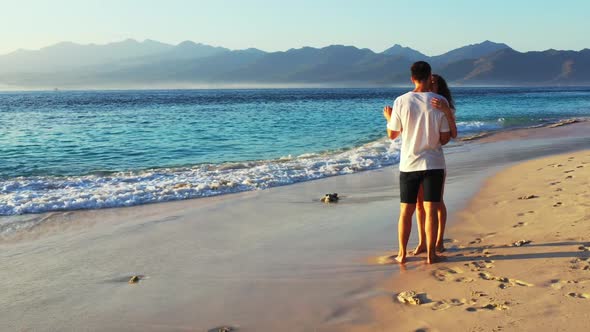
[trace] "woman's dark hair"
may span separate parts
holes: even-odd
[[[438,88],[437,94],[438,94],[446,98],[449,103],[450,108],[455,109],[454,101],[453,100],[452,95],[445,79],[439,75],[433,74],[432,77],[436,80]]]

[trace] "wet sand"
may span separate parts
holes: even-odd
[[[42,225],[0,240],[0,256],[4,265],[0,272],[0,287],[4,295],[0,298],[0,330],[77,330],[206,331],[213,327],[225,325],[238,327],[240,331],[280,330],[285,331],[341,331],[344,327],[353,329],[372,324],[396,331],[378,314],[389,306],[396,314],[405,309],[391,302],[393,292],[399,289],[388,283],[405,278],[397,266],[373,264],[368,258],[384,255],[396,248],[398,202],[397,169],[390,168],[330,178],[260,191],[209,198],[125,208],[0,218],[0,222],[21,221],[44,217]],[[588,123],[582,123],[556,128],[544,128],[545,136],[460,144],[447,150],[448,172],[446,200],[451,214],[465,207],[487,177],[518,162],[548,155],[587,148],[589,144]],[[342,199],[338,204],[323,204],[318,201],[327,192],[338,192]],[[449,236],[453,237],[454,228],[464,224],[453,217],[449,221]],[[145,275],[136,285],[126,283],[131,275]],[[420,260],[408,265],[410,271],[423,269]],[[373,307],[373,301],[390,300],[388,305]]]

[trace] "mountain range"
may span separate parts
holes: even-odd
[[[202,86],[242,86],[255,85],[262,86],[285,85],[362,86],[409,85],[409,66],[418,59],[432,63],[433,71],[442,75],[454,85],[583,85],[590,84],[590,48],[579,51],[565,51],[551,50],[531,52],[518,52],[505,44],[487,41],[458,48],[437,56],[428,56],[418,51],[397,44],[380,53],[352,46],[334,45],[321,48],[306,47],[279,52],[266,52],[258,49],[234,50],[186,41],[176,45],[172,45],[152,40],[138,41],[130,39],[103,45],[83,45],[67,42],[60,43],[34,51],[20,50],[0,56],[0,87],[31,89],[56,88],[128,88],[151,87],[156,88]]]

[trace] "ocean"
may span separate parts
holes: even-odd
[[[210,196],[272,187],[388,166],[398,163],[400,142],[387,140],[382,109],[409,88],[376,88],[372,89],[308,89],[87,91],[0,92],[0,216],[56,211],[131,206],[141,204]],[[590,88],[473,88],[461,87],[453,90],[457,111],[458,128],[460,136],[511,129],[541,126],[568,119],[590,117]]]

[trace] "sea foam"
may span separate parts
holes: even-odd
[[[211,196],[245,191],[262,189],[332,176],[348,174],[360,171],[379,168],[399,162],[400,140],[381,139],[350,150],[320,154],[307,154],[295,157],[290,156],[274,160],[219,164],[204,164],[191,167],[153,169],[134,172],[102,173],[80,176],[50,176],[20,177],[0,180],[0,215],[13,215],[54,211],[119,207]]]

